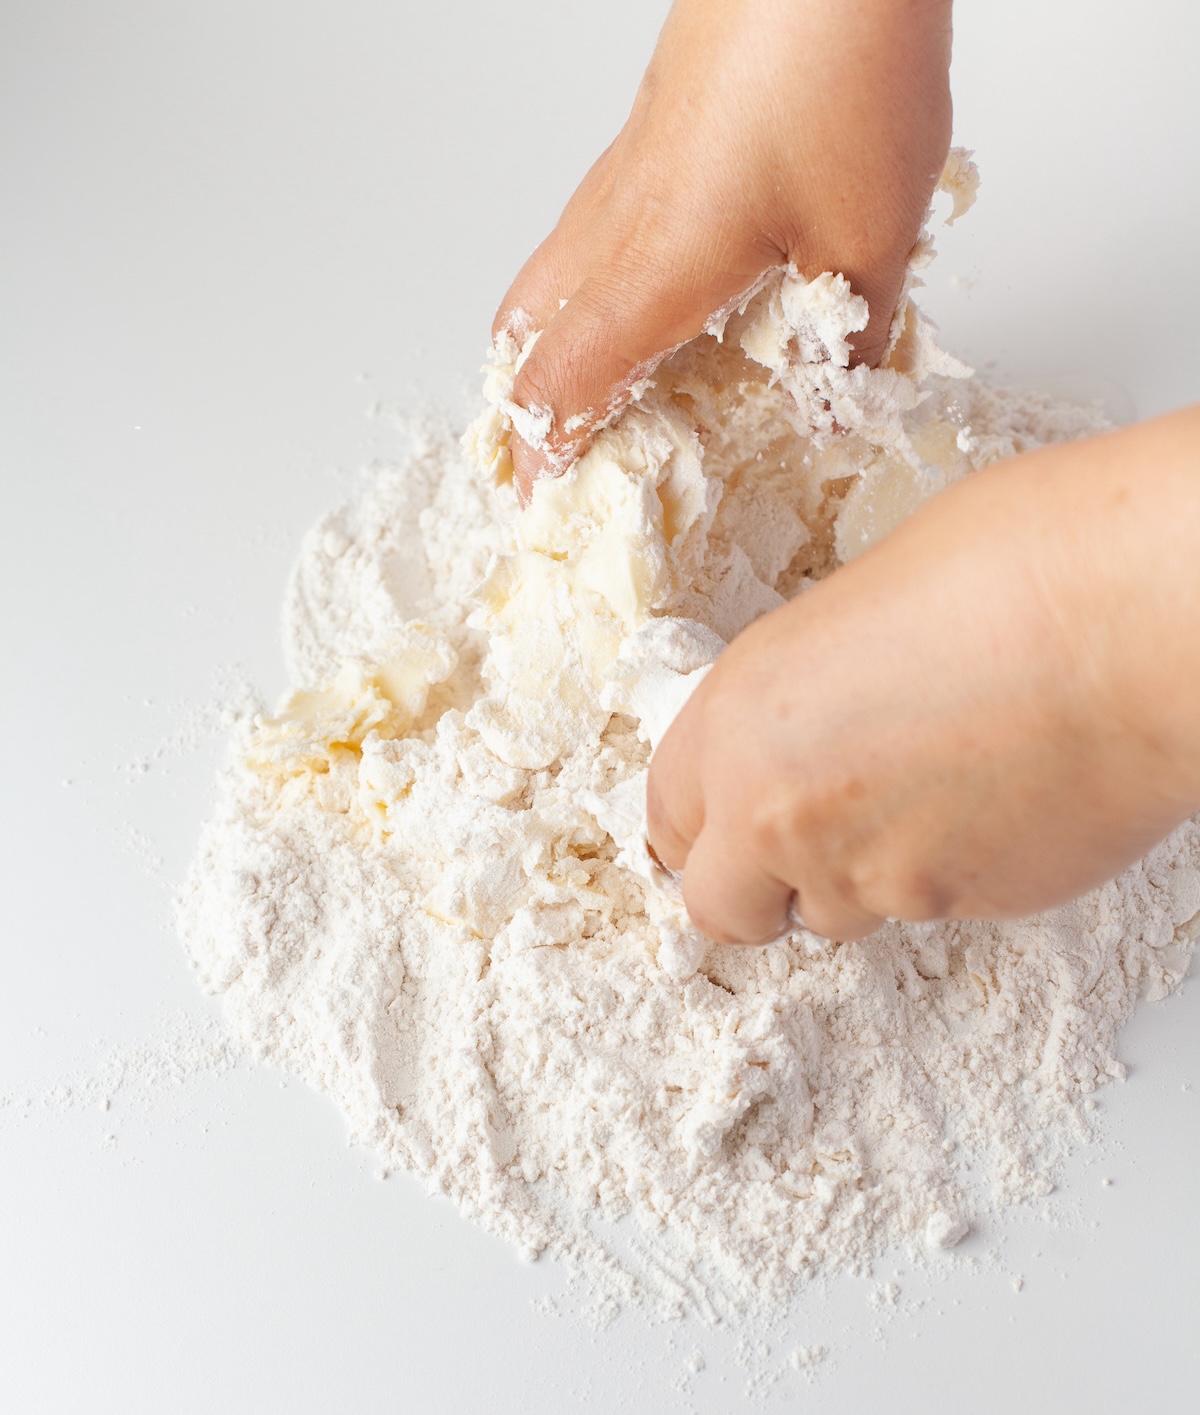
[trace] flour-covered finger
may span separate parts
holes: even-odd
[[[701,831],[689,851],[683,875],[683,894],[688,913],[696,927],[710,938],[725,944],[760,945],[776,940],[791,929],[789,910],[793,895],[792,885],[767,873],[753,853],[709,821]]]
[[[513,400],[531,414],[530,425],[537,422],[538,434],[534,440],[514,440],[513,459],[518,488],[526,490],[541,477],[561,475],[585,452],[599,429],[609,424],[637,393],[667,355],[702,332],[714,313],[727,307],[753,285],[757,271],[716,267],[711,252],[678,235],[650,237],[632,246],[614,235],[606,257],[594,264],[565,306],[551,319],[517,375]]]
[[[692,843],[703,826],[704,808],[697,767],[698,745],[695,737],[697,719],[689,703],[667,732],[652,756],[647,785],[648,842],[657,859],[670,870],[683,871]]]
[[[500,304],[492,325],[493,341],[510,332],[521,345],[532,331],[543,330],[581,283],[595,258],[594,243],[599,221],[599,209],[611,184],[609,147],[593,165],[570,200],[556,226],[525,263]]]

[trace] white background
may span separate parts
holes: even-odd
[[[1194,991],[1141,1012],[1124,1039],[1132,1079],[1101,1097],[1113,1143],[1073,1165],[1062,1194],[1077,1222],[1060,1230],[1031,1215],[965,1243],[967,1267],[942,1280],[904,1272],[894,1315],[870,1306],[867,1279],[807,1292],[767,1354],[737,1348],[755,1332],[652,1325],[628,1312],[605,1330],[531,1305],[566,1286],[553,1262],[528,1267],[404,1177],[379,1184],[326,1099],[253,1068],[147,1090],[132,1072],[107,1113],[42,1099],[57,1085],[215,1008],[197,993],[168,915],[209,801],[220,736],[184,753],[189,714],[242,672],[270,699],[284,686],[276,615],[297,539],[322,510],[349,494],[356,468],[395,445],[384,407],[470,406],[493,306],[586,167],[620,125],[666,6],[646,0],[412,4],[405,0],[4,0],[0,16],[0,1098],[0,1408],[6,1412],[547,1412],[741,1409],[747,1378],[779,1371],[795,1343],[824,1341],[831,1352],[815,1384],[789,1369],[762,1397],[769,1409],[1042,1412],[1200,1409],[1200,1195],[1200,999]],[[1066,380],[1151,413],[1200,397],[1198,10],[1192,0],[960,0],[955,68],[958,140],[976,148],[985,177],[977,212],[947,234],[927,303],[957,351],[1031,385]],[[684,1394],[676,1386],[694,1349],[708,1361]]]

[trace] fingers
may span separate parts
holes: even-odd
[[[662,343],[671,336],[660,331],[663,320],[659,297],[647,279],[637,288],[619,288],[605,273],[585,280],[565,308],[551,318],[515,380],[514,401],[527,410],[550,413],[549,431],[542,446],[533,448],[515,438],[513,448],[514,468],[518,481],[527,487],[540,476],[561,474],[582,454],[598,427],[628,401],[634,383],[649,372],[671,345]]]
[[[649,843],[656,857],[670,869],[683,872],[684,903],[695,926],[715,941],[730,944],[759,944],[769,942],[788,930],[792,886],[766,872],[743,836],[742,841],[733,840],[723,822],[706,820],[699,766],[706,756],[702,706],[703,686],[670,728],[652,757],[647,787],[647,826]]]
[[[531,328],[543,331],[517,375],[513,396],[519,406],[538,416],[547,431],[534,446],[515,435],[511,444],[517,493],[527,503],[534,481],[563,473],[586,451],[596,433],[631,399],[637,387],[672,350],[701,333],[712,314],[744,294],[760,273],[743,260],[733,272],[700,274],[694,261],[669,251],[626,252],[619,261],[603,258],[575,285],[580,249],[567,232],[555,232],[513,286],[505,318],[512,319],[514,310],[525,311]],[[866,291],[872,319],[856,344],[856,360],[875,365],[885,352],[895,302],[903,279],[898,274],[884,283],[872,281]],[[562,307],[563,291],[571,291],[569,301]]]
[[[868,302],[869,319],[865,329],[850,336],[850,342],[854,350],[853,363],[876,367],[887,352],[891,329],[904,279],[904,270],[900,269],[881,279],[877,273],[859,277],[845,272],[855,293],[861,294]]]
[[[683,897],[690,919],[703,934],[723,944],[760,945],[769,943],[801,927],[822,937],[844,941],[866,937],[885,922],[824,881],[807,892],[770,873],[763,857],[739,841],[716,822],[701,831],[688,854],[683,874]]]
[[[840,879],[831,861],[824,859],[819,841],[794,839],[783,855],[764,844],[765,834],[755,826],[757,794],[746,790],[746,768],[736,768],[743,789],[717,793],[715,809],[706,808],[705,783],[729,768],[729,744],[719,732],[715,742],[703,727],[703,686],[666,734],[652,758],[647,788],[648,842],[658,861],[683,876],[684,903],[695,926],[718,943],[751,945],[767,943],[801,925],[824,937],[850,941],[873,932],[884,921],[861,903],[849,881]]]
[[[667,252],[641,251],[599,264],[584,280],[565,307],[551,319],[517,376],[513,398],[523,408],[549,414],[549,432],[540,446],[531,448],[514,441],[513,458],[517,480],[527,488],[540,476],[561,474],[582,455],[595,435],[633,396],[640,381],[652,375],[660,361],[677,347],[700,334],[713,312],[741,293],[755,278],[742,273],[699,285],[688,263]]]
[[[683,878],[683,896],[690,918],[699,930],[719,943],[761,945],[775,940],[790,930],[789,907],[793,892],[791,885],[766,873],[752,851],[736,843],[717,826],[703,828],[688,853]]]
[[[576,288],[578,276],[569,248],[555,232],[538,247],[522,269],[506,294],[493,322],[492,336],[495,343],[503,333],[511,333],[521,345],[533,331],[545,328],[557,313],[562,303]]]
[[[504,330],[511,330],[521,343],[532,331],[544,329],[558,313],[563,304],[573,295],[584,277],[590,258],[587,223],[573,217],[569,208],[553,231],[541,244],[521,269],[501,304],[493,323],[493,340]]]
[[[700,218],[680,204],[658,214],[643,190],[644,180],[618,190],[621,138],[588,172],[555,229],[525,265],[503,301],[493,327],[494,337],[507,328],[523,341],[536,329],[541,334],[516,376],[514,402],[535,416],[525,428],[539,427],[536,447],[514,435],[512,449],[517,492],[525,501],[536,478],[563,473],[586,449],[598,429],[628,402],[638,384],[675,348],[698,335],[714,312],[744,292],[773,257],[766,249],[732,240],[726,223]]]
[[[797,893],[792,909],[792,922],[801,924],[807,930],[821,937],[845,942],[863,938],[872,933],[885,922],[884,918],[867,910],[848,897],[848,892],[830,887],[827,881],[823,881],[825,888],[815,887],[806,893]]]
[[[599,226],[599,211],[612,184],[611,147],[605,151],[588,172],[568,204],[554,230],[526,262],[503,299],[493,322],[493,341],[504,331],[510,330],[522,341],[530,332],[544,328],[579,286],[591,257],[591,238]]]
[[[867,301],[869,318],[865,328],[850,335],[849,340],[853,350],[852,363],[876,367],[887,352],[892,326],[904,289],[909,251],[876,252],[868,257],[848,260],[845,253],[832,248],[807,249],[802,242],[788,247],[789,259],[809,280],[828,270],[840,272],[850,284],[852,291]]]
[[[700,334],[714,312],[739,299],[770,264],[784,261],[783,251],[761,245],[728,244],[728,232],[693,221],[675,227],[640,230],[610,201],[613,178],[609,152],[591,169],[554,231],[527,262],[505,297],[493,325],[493,337],[508,329],[523,343],[534,330],[541,334],[516,376],[513,401],[533,415],[529,425],[539,427],[535,446],[514,433],[511,445],[517,493],[524,504],[536,479],[563,473],[584,453],[597,432],[629,401],[637,386],[675,348]],[[902,286],[904,264],[845,271],[854,289],[867,297],[871,322],[854,340],[856,361],[875,365],[886,350],[894,307]],[[791,253],[801,268],[838,268],[838,263],[805,261]]]

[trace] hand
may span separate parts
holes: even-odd
[[[840,271],[869,303],[871,320],[855,346],[858,358],[874,364],[884,352],[905,269],[948,151],[951,127],[949,0],[676,0],[624,129],[586,176],[552,233],[522,269],[499,309],[492,332],[542,333],[516,378],[515,402],[552,415],[546,446],[536,449],[514,439],[514,471],[522,500],[537,476],[563,472],[664,355],[701,332],[710,317],[745,294],[765,271],[792,261],[807,276]]]
[[[886,918],[1019,917],[1062,902],[1113,876],[1200,805],[1200,408],[1104,437],[1037,452],[975,474],[931,501],[873,550],[748,629],[726,651],[668,732],[651,763],[649,794],[651,845],[664,864],[684,871],[684,899],[695,925],[719,942],[766,942],[786,929],[789,900],[814,932],[843,940],[864,935]]]

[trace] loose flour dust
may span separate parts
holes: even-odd
[[[305,539],[284,615],[295,691],[241,740],[180,903],[181,930],[205,985],[222,993],[237,1038],[335,1097],[357,1142],[375,1148],[385,1168],[409,1169],[526,1252],[562,1254],[617,1295],[709,1314],[785,1298],[804,1278],[845,1268],[863,1271],[886,1246],[952,1247],[978,1216],[1047,1192],[1068,1145],[1086,1132],[1087,1096],[1121,1071],[1115,1036],[1140,995],[1164,996],[1182,977],[1200,909],[1200,829],[1191,821],[1118,880],[1063,909],[1015,924],[888,925],[861,943],[835,945],[802,933],[760,951],[707,946],[644,849],[644,786],[649,753],[708,664],[744,626],[870,546],[931,493],[1003,456],[1101,428],[1097,413],[985,387],[939,348],[911,300],[904,301],[883,368],[850,368],[848,336],[866,324],[866,307],[839,277],[781,272],[664,363],[570,473],[538,485],[529,511],[516,508],[507,444],[515,416],[536,439],[536,419],[509,401],[522,349],[503,340],[487,375],[487,408],[463,442],[425,428],[404,464],[373,472],[358,503],[329,514]],[[605,1221],[629,1214],[637,1236],[618,1263],[602,1237]],[[956,209],[974,170],[955,161]]]

